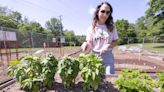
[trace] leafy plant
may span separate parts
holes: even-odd
[[[79,57],[80,65],[80,67],[79,65],[81,71],[81,75],[84,81],[84,82],[83,86],[85,90],[90,88],[90,87],[94,89],[95,90],[97,89],[99,84],[101,80],[100,74],[104,73],[105,69],[103,65],[102,64],[102,60],[98,55],[92,54],[86,54],[88,55],[83,55]]]
[[[142,74],[140,70],[125,69],[123,70],[122,71],[119,77],[115,82],[116,86],[117,85],[121,92],[154,92],[153,89],[154,85],[155,87],[155,82],[153,81],[151,77],[146,74]]]
[[[59,70],[58,71],[62,80],[62,81],[64,85],[64,87],[68,88],[72,86],[72,85],[75,81],[75,79],[77,76],[79,72],[79,61],[73,58],[69,57],[67,57],[63,58],[59,63],[58,66]]]
[[[15,76],[16,73],[15,73],[18,66],[19,63],[20,65],[20,61],[18,60],[14,60],[16,61],[11,61],[9,62],[8,73],[10,76]]]
[[[38,92],[39,91],[39,87],[37,83],[36,79],[40,79],[40,77],[42,70],[42,66],[40,62],[42,60],[38,57],[34,56],[25,56],[20,59],[21,60],[15,61],[11,61],[10,64],[8,71],[8,74],[11,76],[15,77],[18,82],[20,83],[22,88],[32,90],[35,92]]]
[[[11,61],[10,64],[8,71],[8,74],[11,76],[15,77],[17,81],[18,82],[20,83],[22,88],[27,89],[31,91],[32,89],[34,92],[38,92],[40,89],[40,85],[42,85],[42,82],[44,86],[52,87],[51,86],[54,80],[54,76],[57,70],[57,66],[58,62],[53,55],[49,54],[48,56],[42,59],[41,57],[35,56],[25,56],[21,58],[19,59],[21,60],[15,61]]]
[[[48,54],[48,56],[47,57],[43,59],[42,63],[43,67],[42,71],[43,85],[46,86],[46,85],[50,88],[51,88],[54,81],[54,77],[57,70],[58,62],[58,61],[52,54]]]
[[[164,92],[164,71],[160,73],[157,73],[158,79],[159,77],[158,83],[159,88],[160,86],[160,92]]]

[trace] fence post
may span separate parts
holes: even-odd
[[[144,48],[144,45],[145,37],[143,37],[142,47]]]
[[[30,35],[31,39],[31,48],[33,48],[33,36],[32,38],[33,34],[31,31],[30,33],[31,37]]]
[[[155,46],[155,42],[156,36],[154,36],[153,39],[153,48]]]

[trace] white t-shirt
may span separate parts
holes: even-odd
[[[88,29],[88,31],[87,35],[86,40],[91,42],[93,47],[92,48],[93,51],[99,52],[102,47],[107,44],[111,44],[112,40],[117,40],[118,38],[118,34],[116,30],[116,28],[114,28],[112,32],[108,31],[108,30],[105,24],[103,25],[98,25],[98,23],[95,27],[95,29],[93,32],[93,28],[91,25]],[[112,48],[109,48],[109,50],[112,50]]]

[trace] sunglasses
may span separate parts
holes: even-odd
[[[104,13],[108,14],[107,15],[111,12],[109,11],[102,10],[99,12]]]

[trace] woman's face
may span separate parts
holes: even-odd
[[[110,9],[108,5],[107,4],[103,4],[100,8],[100,9],[98,13],[98,23],[101,24],[105,24],[105,23],[108,18],[110,14]]]

